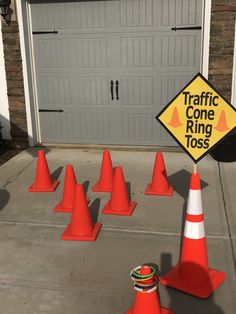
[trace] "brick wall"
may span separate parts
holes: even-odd
[[[213,0],[212,3],[211,24],[210,43],[210,49],[209,72],[209,79],[216,88],[231,102],[232,73],[233,65],[234,43],[235,24],[236,10],[236,0]]]
[[[9,106],[11,129],[12,143],[18,147],[24,147],[28,146],[28,137],[27,128],[26,113],[24,91],[23,81],[22,64],[20,46],[19,32],[17,20],[13,18],[7,22],[2,20],[2,26],[3,42],[5,62],[7,82],[8,97],[9,101]]]

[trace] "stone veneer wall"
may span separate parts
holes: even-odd
[[[11,18],[9,18],[7,22],[2,19],[2,29],[3,41],[5,64],[6,73],[7,81],[7,87],[9,104],[9,108],[11,128],[12,143],[17,147],[28,147],[28,137],[27,126],[26,113],[23,81],[22,64],[19,33],[18,25],[16,17],[15,12],[12,12]]]
[[[234,46],[235,27],[236,9],[236,0],[212,0],[211,26],[210,37],[210,48],[209,71],[209,79],[214,86],[224,95],[227,100],[231,101],[232,75],[233,66]]]

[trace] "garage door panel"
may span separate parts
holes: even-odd
[[[160,79],[160,90],[161,106],[163,106],[163,107],[171,101],[180,90],[186,86],[186,85],[196,73],[195,72],[192,76],[191,74],[188,76],[170,76],[172,75],[166,76],[162,76]]]
[[[120,86],[121,95],[120,96],[121,106],[129,106],[127,105],[136,106],[152,106],[153,104],[153,77],[151,76],[130,76],[126,77],[122,77],[121,79]]]
[[[75,139],[76,137],[74,132],[73,123],[73,115],[70,113],[47,112],[46,112],[41,112],[40,115],[40,121],[41,135],[42,141],[51,142],[56,142],[63,140]]]
[[[54,1],[47,2],[43,1],[32,1],[32,14],[35,18],[32,20],[33,30],[57,29],[61,30],[74,29],[74,30],[95,29],[99,31],[104,31],[105,29],[124,28],[131,28],[136,27],[141,28],[152,27],[156,30],[164,29],[174,26],[193,26],[202,24],[202,1],[196,0],[135,0],[93,1],[67,1]]]
[[[124,67],[152,67],[153,65],[153,38],[152,36],[148,36],[138,37],[134,36],[136,37],[121,37],[120,39],[121,53],[121,66]]]
[[[80,106],[106,106],[110,105],[110,78],[105,76],[99,77],[90,76],[84,77],[80,77],[73,75],[67,77],[63,73],[56,73],[56,76],[51,73],[38,75],[38,100],[40,104],[40,108],[44,108],[52,109],[59,106],[63,109],[70,107],[70,110],[75,110]]]
[[[60,142],[61,140],[65,140],[68,142],[75,142],[79,138],[81,143],[92,142],[95,140],[100,141],[106,142],[107,141],[111,143],[111,136],[112,134],[110,125],[112,125],[111,118],[112,118],[110,114],[93,113],[89,112],[85,112],[61,113],[52,113],[44,112],[40,113],[41,127],[41,136],[43,141],[47,141]]]
[[[107,66],[107,51],[108,47],[107,38],[88,38],[86,39],[82,38],[78,38],[75,40],[76,50],[76,64],[77,68],[106,68]]]
[[[33,29],[37,30],[56,29],[79,28],[101,28],[106,27],[106,1],[82,1],[77,2],[67,1],[69,2],[61,1],[50,1],[46,4],[45,1],[36,0],[38,1],[33,1],[33,5],[31,7],[31,11],[34,18],[32,22]]]
[[[105,114],[98,112],[90,113],[92,112],[82,112],[77,114],[78,121],[77,119],[78,135],[82,141],[92,141],[95,139],[101,141],[103,141],[110,140],[111,132],[111,116],[109,113]]]
[[[77,104],[80,106],[95,106],[93,105],[99,106],[97,105],[107,106],[110,104],[109,95],[109,86],[110,82],[108,77],[77,77],[74,82],[75,87],[74,92],[75,90],[74,100],[76,105]]]
[[[159,134],[159,138],[161,145],[170,146],[176,146],[176,143],[166,130],[161,126],[158,126],[158,130],[157,128],[156,132],[157,130],[160,135]]]
[[[199,50],[198,48],[200,44],[200,36],[197,34],[189,34],[183,35],[179,34],[171,36],[172,35],[161,36],[160,38],[159,53],[160,57],[159,61],[161,67],[173,68],[173,67],[177,68],[181,68],[181,70],[193,70],[190,68],[196,68],[196,71],[199,67],[200,59]]]
[[[161,25],[164,26],[186,26],[190,25],[192,26],[197,25],[201,25],[202,24],[201,17],[202,5],[202,1],[196,0],[161,0]]]
[[[184,75],[177,72],[175,73],[169,73],[168,72],[161,74],[161,75],[158,79],[158,94],[160,98],[159,104],[158,108],[156,112],[158,114],[175,96],[192,78],[192,77],[196,75],[196,72],[185,73]],[[169,134],[161,125],[157,124],[156,125],[156,129],[155,134],[158,134],[158,139],[157,139],[161,145],[166,145],[175,146],[176,144],[172,137]]]
[[[57,38],[50,36],[49,35],[47,39],[39,38],[34,42],[35,48],[38,52],[36,55],[36,66],[41,69],[57,68],[69,68],[71,65],[71,59],[67,57],[70,55],[70,50],[69,39]]]
[[[67,23],[69,28],[75,28],[79,29],[90,28],[103,28],[107,27],[106,16],[106,1],[84,1],[78,2],[74,1],[76,2],[69,3],[66,8],[66,15]]]
[[[180,26],[200,26],[202,17],[201,6],[202,0],[128,0],[86,1],[31,1],[33,31],[50,31],[57,30],[57,34],[34,34],[35,68],[39,109],[62,109],[64,113],[48,113],[40,112],[40,121],[43,141],[47,142],[94,143],[161,145],[174,144],[166,132],[155,120],[155,116],[200,68],[201,44],[201,30],[187,30],[173,31],[171,27]],[[114,99],[111,98],[111,81],[113,81],[113,89]]]
[[[153,10],[153,0],[121,0],[120,3],[120,26],[123,27],[151,27],[153,23],[153,18],[152,14]]]
[[[63,29],[67,27],[66,14],[66,5],[65,1],[49,1],[47,4],[46,2],[41,0],[36,0],[38,1],[34,1],[32,6],[31,7],[31,13],[34,18],[32,20],[32,28],[35,30],[59,29]]]
[[[39,76],[38,81],[38,99],[41,105],[41,108],[46,108],[50,109],[51,107],[60,106],[71,106],[72,104],[72,91],[71,78],[69,77],[61,77],[43,76]]]
[[[148,114],[142,113],[144,114],[123,113],[122,116],[122,141],[129,143],[136,142],[142,144],[151,144],[153,141],[153,122],[154,116],[150,114]]]

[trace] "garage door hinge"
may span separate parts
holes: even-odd
[[[192,27],[172,27],[172,30],[176,31],[179,30],[200,30],[203,28],[200,26],[196,26]]]
[[[36,35],[39,34],[58,34],[58,31],[54,30],[55,31],[34,31],[31,33],[35,35],[36,33]]]
[[[39,109],[39,112],[57,112],[61,113],[64,112],[64,111],[60,109],[56,110],[50,109]]]

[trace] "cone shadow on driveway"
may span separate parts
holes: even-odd
[[[129,203],[131,200],[131,183],[129,182],[125,182],[127,192]]]
[[[99,214],[99,210],[101,201],[99,198],[96,198],[91,204],[89,207],[91,216],[93,223],[97,223]]]
[[[10,197],[10,193],[6,190],[5,189],[1,189],[0,192],[0,211],[2,211],[9,201]]]
[[[167,177],[170,183],[173,187],[175,192],[178,194],[186,201],[188,197],[189,189],[189,184],[191,176],[191,173],[188,171],[184,169],[181,170]],[[201,179],[200,184],[201,182],[201,188],[202,190],[208,186],[209,184],[205,181]]]
[[[58,180],[62,172],[63,168],[61,165],[60,167],[59,167],[54,171],[52,172],[51,177],[53,181]]]
[[[167,287],[166,290],[169,296],[170,302],[170,307],[174,312],[176,314],[190,314],[188,313],[197,314],[203,313],[212,314],[226,314],[218,305],[214,303],[214,293],[207,299],[202,300],[190,295],[185,294],[172,288]],[[170,253],[162,253],[161,258],[161,263],[160,265],[161,273],[164,274],[172,268],[172,257]],[[199,269],[199,270],[204,272],[204,270]]]
[[[82,183],[85,194],[87,195],[88,190],[89,188],[90,182],[91,181],[87,180]]]

